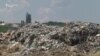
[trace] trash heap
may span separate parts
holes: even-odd
[[[65,23],[67,24],[63,27],[55,26],[48,26],[44,24],[34,23],[36,24],[30,24],[23,26],[23,27],[9,33],[9,37],[7,38],[8,35],[3,37],[2,36],[0,37],[2,40],[0,42],[4,42],[4,41],[8,42],[6,44],[6,48],[7,52],[6,52],[8,56],[85,56],[89,54],[89,53],[93,53],[99,50],[97,49],[100,49],[100,26],[99,24],[83,22],[68,22],[70,23]],[[3,56],[2,52],[1,55]],[[3,38],[5,39],[2,39]]]

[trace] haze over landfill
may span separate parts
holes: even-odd
[[[84,21],[91,22],[99,23],[100,19],[100,5],[99,7],[100,3],[100,0],[0,0],[0,20],[3,20],[7,22],[11,22],[15,23],[16,22],[20,22],[20,21],[25,19],[25,15],[28,11],[32,16],[32,20],[35,21],[35,20],[38,21],[42,22],[47,21],[78,21],[76,20],[80,21]]]

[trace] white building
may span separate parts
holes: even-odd
[[[0,25],[3,25],[1,26],[6,25],[6,23],[2,21],[0,21]]]

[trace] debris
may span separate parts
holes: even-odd
[[[16,56],[32,56],[34,53],[34,55],[38,55],[39,56],[39,54],[41,54],[40,56],[56,56],[60,55],[61,56],[61,54],[65,54],[62,56],[67,56],[65,55],[72,56],[78,56],[76,55],[80,56],[89,55],[87,54],[92,52],[91,51],[96,49],[96,48],[100,46],[100,25],[94,23],[80,22],[70,22],[65,24],[67,25],[63,27],[57,26],[48,26],[44,24],[37,23],[33,24],[29,24],[24,26],[23,27],[18,29],[18,30],[3,34],[0,34],[0,42],[1,40],[3,41],[7,41],[10,43],[6,46],[9,47],[6,49],[10,51],[9,52],[13,55],[12,56],[16,54]],[[52,52],[55,51],[54,53]],[[17,48],[17,52],[16,50]],[[54,51],[51,51],[52,50]]]

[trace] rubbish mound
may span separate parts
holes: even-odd
[[[67,24],[63,27],[57,26],[48,26],[44,24],[34,23],[36,24],[30,24],[26,25],[21,28],[18,29],[18,30],[7,32],[9,33],[4,34],[0,34],[0,44],[4,46],[6,45],[6,47],[5,47],[3,52],[0,52],[0,55],[3,56],[85,56],[91,53],[95,53],[100,47],[100,26],[99,24],[83,22],[68,22],[70,23],[65,23]],[[5,55],[6,54],[8,55]]]

